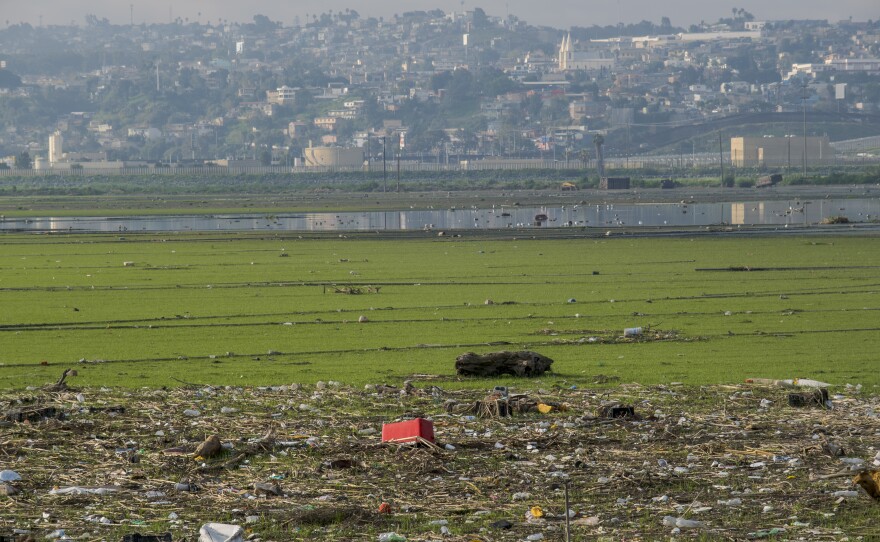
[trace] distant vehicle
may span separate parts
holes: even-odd
[[[783,176],[780,174],[772,174],[760,177],[759,178],[754,186],[757,188],[761,188],[770,187],[775,185],[779,183],[783,180]]]

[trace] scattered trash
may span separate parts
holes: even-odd
[[[238,525],[215,523],[208,523],[201,526],[199,533],[199,542],[243,542],[244,529]]]
[[[331,470],[339,470],[352,468],[356,466],[356,462],[352,459],[348,458],[337,458],[322,462],[322,463],[318,470],[326,469]]]
[[[828,390],[825,388],[820,388],[809,392],[793,393],[788,394],[788,404],[793,407],[817,406],[823,408],[831,408],[831,402],[829,398]]]
[[[755,532],[751,532],[747,534],[748,539],[760,539],[767,538],[787,533],[784,528],[772,528],[770,529],[765,529],[759,530]]]
[[[276,496],[280,496],[284,494],[280,486],[276,483],[262,483],[258,482],[254,484],[254,491],[257,495]]]
[[[64,413],[54,406],[45,406],[35,405],[7,411],[4,417],[8,421],[18,423],[29,423],[33,424],[43,422],[52,419],[64,419]]]
[[[635,327],[631,328],[624,328],[624,337],[637,337],[642,335],[643,331],[642,327]]]
[[[529,377],[540,376],[550,369],[553,360],[535,352],[527,351],[512,352],[503,351],[481,355],[470,352],[461,355],[456,359],[455,366],[457,374],[469,376],[498,376],[506,374],[522,377]]]
[[[855,498],[859,496],[859,492],[850,490],[843,490],[841,491],[836,491],[832,493],[832,496],[837,498],[841,497],[846,498]]]
[[[630,405],[621,405],[616,403],[614,404],[609,404],[601,406],[598,410],[598,416],[602,418],[612,418],[610,419],[621,418],[634,419],[636,416],[634,407]]]
[[[681,529],[692,529],[705,527],[705,523],[701,521],[687,519],[679,517],[668,516],[664,516],[662,521],[664,525],[674,527]]]
[[[172,542],[172,536],[170,532],[159,535],[143,535],[139,533],[135,533],[124,535],[121,542]]]
[[[826,388],[830,387],[830,384],[810,379],[780,379],[758,378],[749,378],[745,380],[746,383],[782,387],[789,387],[789,388],[798,386],[820,388]]]
[[[378,537],[378,542],[406,542],[407,538],[394,532],[386,532],[384,533],[380,533]]]
[[[11,470],[4,470],[0,472],[0,481],[5,482],[11,482],[18,481],[22,480],[21,476],[16,472]]]
[[[381,502],[378,508],[378,513],[383,514],[390,514],[392,511],[390,504],[386,502]]]
[[[416,419],[382,425],[382,442],[410,443],[422,440],[434,443],[434,427],[431,421],[419,418]]]
[[[502,519],[491,523],[490,527],[501,530],[508,530],[513,527],[513,523],[506,519]]]
[[[119,487],[91,487],[70,486],[66,487],[54,488],[48,492],[51,495],[105,495],[119,491]]]
[[[34,540],[54,529],[67,531],[55,539],[102,537],[119,542],[125,532],[159,530],[148,536],[206,540],[192,532],[212,517],[237,523],[219,540],[244,527],[234,540],[272,540],[279,528],[320,531],[325,538],[344,539],[351,526],[360,525],[376,535],[390,531],[404,539],[462,540],[509,538],[512,542],[543,530],[544,540],[562,539],[563,518],[583,534],[618,540],[698,537],[734,539],[788,537],[795,528],[800,539],[857,538],[860,532],[846,522],[820,519],[871,507],[880,500],[879,457],[874,435],[880,433],[880,420],[864,413],[880,411],[880,397],[872,390],[842,392],[835,411],[786,407],[789,393],[813,393],[821,388],[794,389],[774,384],[758,390],[753,384],[714,386],[613,384],[592,390],[588,383],[606,378],[586,372],[575,389],[565,377],[535,381],[526,394],[499,384],[517,385],[510,378],[496,380],[485,389],[440,389],[447,376],[412,375],[407,382],[356,388],[328,380],[323,387],[280,385],[255,388],[199,386],[146,390],[86,388],[72,392],[0,391],[0,412],[39,405],[65,409],[67,418],[18,426],[6,421],[2,448],[7,455],[0,469],[0,493],[18,491],[18,496],[2,496],[5,524],[32,528]],[[379,432],[391,413],[403,421],[430,420],[436,445],[410,446],[379,445]],[[217,454],[193,461],[194,454],[210,440],[221,445]],[[563,505],[561,488],[570,482],[579,492],[573,505]],[[128,463],[132,453],[142,457],[140,467]],[[236,407],[236,415],[220,412],[223,404]],[[200,418],[182,414],[190,408],[201,411]],[[772,403],[766,409],[756,408],[763,397]],[[373,435],[359,436],[361,429],[374,429]],[[552,407],[544,416],[540,404]],[[10,480],[15,470],[23,480]]]

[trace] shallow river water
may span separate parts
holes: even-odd
[[[586,204],[568,206],[473,208],[328,213],[167,215],[111,217],[74,217],[0,218],[0,230],[43,232],[111,232],[133,231],[154,232],[187,231],[337,231],[459,230],[543,227],[671,227],[725,225],[805,225],[816,224],[829,217],[846,217],[851,222],[880,221],[880,198],[857,198],[853,199],[833,199],[707,203],[658,203]]]

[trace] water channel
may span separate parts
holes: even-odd
[[[760,225],[799,226],[816,224],[829,217],[845,217],[851,222],[877,222],[880,218],[880,198],[834,199],[708,203],[657,203],[587,204],[565,206],[406,210],[390,211],[253,214],[160,215],[109,217],[44,217],[34,218],[0,217],[0,231],[51,232],[125,232],[220,231],[353,231],[454,230],[555,227],[595,227],[599,228],[652,227],[672,227],[730,225],[756,226]]]

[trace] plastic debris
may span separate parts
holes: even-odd
[[[507,530],[513,528],[513,523],[506,519],[502,519],[494,522],[490,524],[490,527],[501,530]]]
[[[759,530],[755,532],[748,533],[748,539],[758,539],[767,538],[783,534],[787,531],[783,528],[774,528],[770,529],[765,529]]]
[[[133,533],[124,535],[121,542],[172,542],[172,536],[170,532],[167,532],[160,535],[143,535],[139,533]]]
[[[688,529],[701,528],[705,527],[705,523],[701,521],[687,519],[679,517],[668,516],[664,516],[662,521],[664,525],[669,526],[676,527],[680,529]]]
[[[23,478],[16,472],[12,470],[4,470],[0,472],[0,481],[5,482],[10,482],[19,481]]]
[[[554,407],[553,406],[542,403],[538,403],[537,408],[539,412],[543,414],[547,414],[551,412],[552,411]]]
[[[384,533],[380,533],[378,537],[378,542],[406,542],[407,538],[394,532],[386,532]]]
[[[116,492],[120,488],[112,487],[90,487],[70,486],[68,487],[54,488],[48,492],[51,495],[104,495]]]
[[[199,542],[243,542],[244,529],[237,525],[232,524],[208,523],[201,526],[199,533]]]

